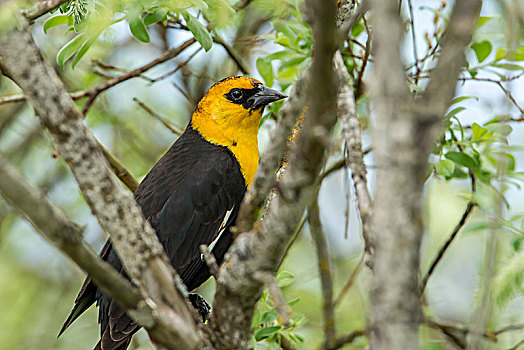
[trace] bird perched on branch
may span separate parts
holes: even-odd
[[[212,86],[198,104],[185,131],[146,176],[135,192],[134,196],[143,213],[154,229],[172,264],[190,291],[198,287],[210,277],[210,273],[200,254],[200,245],[207,245],[220,265],[234,237],[229,229],[235,222],[242,199],[255,174],[259,161],[257,134],[264,107],[268,104],[286,97],[282,93],[264,86],[253,78],[237,76],[224,79]],[[99,309],[98,321],[101,327],[101,339],[94,349],[107,350],[125,350],[128,346],[132,336],[140,327],[110,298],[87,277],[75,301],[74,307],[62,328],[59,335],[86,310],[95,302]],[[101,253],[101,258],[127,277],[119,257],[108,239]],[[202,300],[194,296],[190,298],[195,308]]]

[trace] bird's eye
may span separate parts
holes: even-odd
[[[243,96],[243,92],[239,89],[235,89],[231,90],[231,96],[236,100],[240,100]]]

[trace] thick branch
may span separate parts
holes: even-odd
[[[373,0],[374,20],[375,75],[371,88],[376,113],[375,152],[377,164],[376,194],[373,221],[375,240],[374,272],[371,295],[373,325],[372,330],[373,349],[418,349],[418,335],[421,311],[418,294],[419,251],[423,231],[420,205],[428,157],[441,130],[440,123],[454,94],[458,73],[465,62],[464,51],[470,40],[481,4],[480,0],[456,2],[442,45],[441,56],[422,99],[415,101],[409,93],[400,56],[399,47],[402,37],[402,27],[396,2]]]
[[[81,116],[56,73],[42,58],[27,29],[27,23],[23,23],[22,28],[13,30],[0,38],[0,56],[5,69],[22,89],[43,123],[51,135],[60,153],[71,169],[87,202],[104,230],[109,233],[129,275],[138,285],[142,293],[151,300],[159,318],[151,323],[140,320],[156,341],[166,346],[192,349],[202,340],[199,331],[181,293],[174,286],[172,276],[176,275],[168,261],[154,232],[143,216],[140,209],[129,193],[118,184],[101,153],[92,134],[84,125]]]
[[[262,283],[253,277],[257,271],[275,273],[275,272],[307,205],[315,193],[316,180],[324,163],[325,151],[329,143],[330,131],[336,120],[336,90],[337,86],[332,64],[333,55],[337,47],[335,32],[335,3],[310,0],[307,7],[315,14],[312,18],[316,53],[312,60],[311,71],[311,83],[307,86],[309,106],[301,133],[293,145],[288,167],[279,184],[280,195],[276,196],[258,230],[240,235],[234,243],[227,258],[220,271],[214,305],[214,311],[209,327],[212,333],[211,343],[218,349],[227,349],[248,348],[250,339],[250,325],[254,306],[262,292]],[[319,88],[323,91],[322,98],[318,98]]]
[[[28,184],[4,156],[0,154],[0,195],[27,220],[28,220],[39,233],[50,241],[59,249],[64,252],[83,269],[88,272],[97,285],[114,298],[126,309],[134,309],[142,298],[137,290],[108,264],[102,261],[97,255],[85,242],[82,238],[83,228],[77,225],[60,209],[54,206],[45,196],[41,190]]]
[[[28,19],[32,21],[52,10],[57,7],[66,2],[68,0],[43,0],[35,4],[32,8],[22,11],[22,14]]]

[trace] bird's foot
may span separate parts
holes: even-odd
[[[192,305],[197,311],[202,318],[202,321],[205,323],[211,311],[211,307],[210,306],[203,297],[197,294],[189,294],[188,298]]]

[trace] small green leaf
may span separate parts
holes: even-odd
[[[188,12],[184,12],[183,15],[189,29],[192,33],[197,41],[199,42],[206,52],[210,50],[212,46],[213,42],[212,38],[209,32],[205,26],[192,15]]]
[[[168,11],[166,9],[162,8],[158,8],[153,11],[154,12],[147,13],[144,17],[144,22],[145,26],[148,26],[156,23],[163,20],[165,16],[166,16]]]
[[[254,336],[256,341],[259,341],[269,337],[273,335],[281,329],[281,325],[277,325],[275,326],[271,326],[262,328],[255,331]]]
[[[150,42],[150,38],[147,30],[143,20],[142,19],[138,14],[130,14],[128,19],[129,21],[129,26],[130,30],[134,37],[141,41],[145,43],[149,43]]]
[[[86,39],[86,33],[81,33],[75,37],[63,46],[59,51],[56,58],[58,64],[63,70],[65,62],[69,59],[81,48],[84,43]]]
[[[438,174],[445,177],[447,179],[448,179],[452,178],[455,168],[455,164],[450,160],[444,159],[442,159],[435,163],[435,169]]]
[[[44,33],[47,34],[47,31],[51,28],[61,25],[66,24],[69,22],[69,16],[67,15],[58,15],[48,19],[44,24],[43,29]]]
[[[256,329],[260,325],[261,317],[261,313],[258,307],[256,309],[255,307],[253,318],[252,317],[251,329]]]
[[[481,27],[486,24],[486,23],[492,19],[494,18],[492,17],[490,17],[480,16],[476,23],[475,30],[479,29]]]
[[[460,96],[462,97],[458,97],[452,100],[451,105],[461,102],[468,99],[476,99],[474,100],[479,101],[479,98],[476,96]]]
[[[265,312],[262,317],[260,323],[261,324],[267,324],[272,322],[276,320],[278,315],[277,314],[274,310],[270,310],[266,312]]]
[[[258,71],[262,77],[265,83],[270,88],[273,84],[273,68],[271,63],[272,62],[266,59],[268,58],[264,58],[260,57],[262,58],[258,58],[256,64]]]
[[[277,274],[277,278],[278,284],[280,288],[283,288],[290,285],[293,281],[295,277],[291,272],[286,271],[282,271]]]
[[[453,109],[447,114],[446,118],[450,118],[454,116],[467,108],[463,107],[457,107]]]
[[[498,50],[497,48],[495,59],[496,62],[501,60],[505,58],[507,54],[507,50],[504,48],[499,48]]]
[[[473,141],[480,140],[488,131],[488,129],[480,126],[479,124],[475,123],[474,122],[471,128],[472,128],[472,134],[473,132],[472,139]]]
[[[503,64],[495,64],[492,66],[499,68],[510,70],[520,71],[524,71],[524,66],[522,66],[515,64],[505,63],[501,63]]]
[[[479,163],[473,158],[467,154],[462,152],[459,152],[451,151],[445,154],[446,158],[451,160],[457,164],[463,166],[464,166],[471,170],[477,170],[479,167]]]
[[[76,65],[80,60],[87,52],[89,49],[97,39],[100,34],[101,33],[99,33],[94,36],[89,38],[82,46],[76,55],[74,59],[72,64],[72,68],[74,69]]]
[[[298,297],[296,298],[295,298],[291,300],[288,301],[288,305],[291,306],[293,306],[300,301],[300,298]]]
[[[481,42],[475,43],[471,45],[472,49],[474,50],[477,57],[479,63],[483,62],[490,54],[492,49],[492,45],[488,40],[487,42],[486,40]]]

